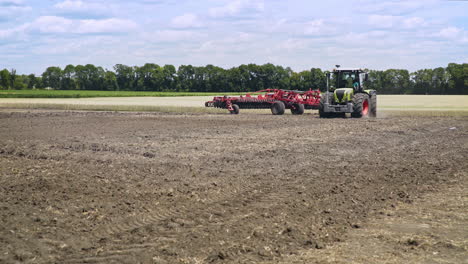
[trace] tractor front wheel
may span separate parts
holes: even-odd
[[[327,112],[325,112],[324,108],[324,104],[328,101],[329,104],[333,103],[334,98],[333,97],[333,93],[329,93],[331,92],[322,94],[321,99],[320,97],[319,112],[319,117],[322,118],[331,118],[333,113]]]
[[[353,112],[351,113],[351,117],[358,118],[365,117],[369,117],[370,109],[370,104],[369,95],[364,93],[358,93],[354,95],[353,102]]]
[[[303,104],[294,104],[293,107],[295,108],[291,108],[291,113],[294,115],[300,115],[304,114],[304,111],[305,109]]]
[[[272,104],[271,109],[273,115],[283,115],[285,112],[285,104],[281,101],[277,101]]]
[[[239,114],[239,106],[237,104],[233,104],[232,107],[234,109],[229,112],[232,114]]]

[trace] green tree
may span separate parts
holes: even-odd
[[[432,71],[432,89],[430,93],[433,94],[446,94],[448,89],[449,81],[449,75],[444,68],[440,67],[436,68]]]
[[[27,88],[29,89],[33,89],[37,88],[38,84],[37,83],[37,79],[35,75],[33,74],[29,74],[28,77],[28,84]]]
[[[451,63],[447,66],[446,70],[450,76],[448,84],[448,94],[468,94],[468,65],[467,63],[461,64]]]
[[[175,91],[176,85],[176,68],[172,65],[164,65],[163,70],[163,75],[164,77],[162,85],[163,85],[165,91]]]
[[[384,93],[383,89],[384,85],[384,73],[383,71],[371,70],[368,73],[368,80],[364,82],[366,89],[371,89],[376,90],[380,93]]]
[[[6,69],[2,69],[4,70],[0,71],[0,88],[3,89],[10,89],[11,85],[10,72]]]
[[[119,89],[119,88],[116,75],[114,72],[110,71],[106,71],[104,77],[103,88],[102,86],[103,90],[118,91]]]
[[[226,69],[212,65],[197,67],[190,65],[182,65],[177,69],[172,65],[161,66],[151,63],[147,63],[140,67],[136,66],[131,67],[121,64],[114,65],[114,71],[109,71],[91,64],[74,66],[68,64],[63,71],[58,67],[48,67],[40,78],[33,75],[18,75],[15,69],[0,71],[0,89],[27,89],[50,87],[57,89],[106,90],[172,91],[213,92],[228,92],[235,91],[242,92],[255,91],[270,88],[305,90],[312,89],[323,89],[326,85],[326,79],[325,74],[321,69],[313,68],[308,71],[294,72],[289,68],[269,63],[261,65],[251,64]],[[426,94],[468,94],[468,63],[461,64],[451,63],[445,68],[423,69],[411,73],[403,69],[390,69],[383,71],[369,70],[369,78],[365,83],[365,88],[378,90],[381,94],[401,94],[405,93]]]
[[[163,70],[158,64],[148,63],[143,66],[135,68],[136,77],[137,79],[136,90],[145,91],[161,91],[162,85],[164,81],[164,75]]]
[[[228,84],[229,82],[231,88],[230,91],[243,92],[250,91],[254,91],[255,89],[251,84],[251,76],[250,72],[249,67],[248,65],[240,65],[239,67],[235,67],[230,69],[228,73]]]
[[[326,76],[324,72],[321,69],[317,68],[313,68],[310,70],[311,74],[311,84],[309,88],[314,89],[324,90],[325,87],[326,89]]]
[[[74,70],[75,76],[75,84],[78,90],[86,90],[86,89],[88,85],[88,78],[87,72],[85,66],[81,65],[76,65]]]
[[[134,85],[136,77],[135,74],[134,67],[127,66],[122,64],[118,64],[114,66],[114,69],[116,73],[116,75],[118,86],[120,90],[134,90]]]
[[[392,94],[401,94],[410,92],[411,88],[410,74],[407,70],[395,69],[389,69],[384,71],[382,75],[382,84],[381,93]]]
[[[28,79],[27,76],[23,75],[16,75],[14,79],[13,88],[13,89],[18,90],[27,89],[27,83]]]
[[[50,87],[54,89],[59,89],[61,88],[62,70],[58,67],[48,67],[44,73],[42,75],[42,79],[45,87]]]
[[[63,71],[62,86],[61,84],[62,89],[67,90],[74,90],[78,89],[77,85],[76,80],[75,66],[71,65],[67,65],[64,69]]]
[[[11,88],[15,89],[15,85],[17,77],[16,70],[17,69],[11,69],[10,76],[10,83],[11,81],[10,86]]]
[[[319,89],[324,90],[326,87],[326,78],[324,73],[319,69],[312,68],[310,71],[304,71],[297,73],[292,73],[291,78],[291,87],[292,89],[304,91],[312,89]]]
[[[88,75],[89,82],[89,86],[86,88],[89,90],[103,90],[103,88],[105,73],[104,69],[101,66],[97,67],[91,64],[88,64],[84,66]]]
[[[423,69],[412,73],[411,77],[413,81],[413,86],[412,93],[415,94],[429,94],[429,92],[433,90],[431,86],[432,84],[432,70],[430,69]]]
[[[195,71],[193,66],[191,65],[180,65],[177,71],[177,90],[179,91],[183,91],[187,92],[191,91],[195,91],[195,86],[194,88],[195,82],[194,83],[195,75]]]

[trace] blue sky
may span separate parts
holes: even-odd
[[[0,68],[14,68],[20,73],[41,73],[49,66],[64,66],[68,64],[95,64],[111,70],[114,64],[139,65],[149,62],[161,65],[170,64],[177,66],[184,64],[201,65],[212,64],[226,68],[251,63],[261,64],[270,62],[300,71],[316,67],[328,69],[337,64],[349,67],[363,67],[375,69],[403,68],[412,70],[445,66],[450,62],[468,63],[468,1],[402,0],[349,0],[345,1],[269,0],[138,0],[132,1],[110,0],[0,0]]]

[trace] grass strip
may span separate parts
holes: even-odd
[[[130,91],[101,91],[67,90],[0,90],[0,98],[81,98],[104,97],[157,97],[200,96],[214,96],[225,95],[222,93],[200,92],[152,92]],[[228,95],[239,95],[242,93],[225,93]]]

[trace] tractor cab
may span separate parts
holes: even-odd
[[[354,69],[347,69],[341,68],[343,69],[337,68],[339,69],[334,69],[327,75],[329,84],[329,89],[332,91],[336,89],[345,88],[351,88],[357,92],[364,90],[364,82],[368,79],[368,74],[363,70],[358,68]]]

